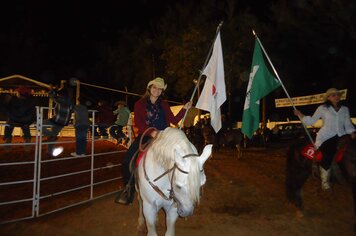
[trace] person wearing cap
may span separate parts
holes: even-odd
[[[123,174],[124,184],[127,186],[134,185],[134,180],[130,180],[131,174],[129,166],[132,158],[138,150],[141,138],[142,137],[143,144],[156,136],[158,132],[163,130],[172,124],[177,125],[180,120],[184,117],[186,110],[190,109],[192,105],[191,101],[185,104],[176,116],[173,114],[167,101],[162,98],[163,92],[166,90],[167,86],[163,78],[158,77],[148,82],[146,91],[142,98],[135,103],[134,110],[134,123],[138,130],[138,136],[130,146],[123,160]],[[131,204],[134,198],[135,188],[132,186],[125,189],[129,189],[129,193],[122,191],[122,193],[119,197],[118,203],[125,204]],[[154,128],[156,129],[146,133],[145,132],[148,128]],[[141,136],[145,133],[144,137]]]
[[[4,132],[4,137],[5,143],[12,143],[12,134],[15,127],[21,127],[23,134],[24,139],[26,143],[31,142],[30,125],[35,121],[36,117],[36,110],[35,106],[36,106],[35,102],[31,94],[31,89],[25,86],[21,86],[16,89],[16,96],[11,96],[8,101],[4,103],[5,110],[7,110],[8,117]],[[25,146],[26,148],[29,146]]]
[[[117,140],[117,144],[119,144],[121,140],[126,138],[126,136],[123,132],[123,127],[127,125],[130,115],[130,111],[126,106],[126,105],[125,101],[120,100],[115,103],[115,106],[118,108],[112,112],[114,113],[112,114],[117,115],[117,118],[113,126],[112,125],[109,131],[110,135],[116,139]]]
[[[353,139],[356,138],[355,129],[351,121],[349,110],[348,107],[340,104],[341,92],[335,88],[329,88],[324,95],[324,103],[318,107],[312,116],[306,116],[298,110],[294,110],[294,114],[300,118],[306,125],[313,125],[321,118],[323,124],[316,136],[315,145],[317,149],[321,151],[323,158],[320,164],[321,187],[324,191],[330,189],[329,178],[330,180],[330,169],[332,162],[337,150],[337,144],[340,137],[346,134],[350,134]]]

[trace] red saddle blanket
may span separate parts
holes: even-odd
[[[322,160],[322,154],[320,151],[316,151],[312,143],[308,145],[304,146],[301,151],[301,154],[306,158],[312,160],[315,158],[316,161],[319,162]],[[335,159],[337,163],[341,161],[344,153],[346,149],[347,145],[344,145],[343,147],[338,150],[336,154]]]
[[[137,157],[136,160],[135,165],[136,163],[136,168],[137,168],[141,160],[142,160],[146,153],[145,151],[141,152],[140,152]]]

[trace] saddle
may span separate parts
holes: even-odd
[[[301,153],[304,158],[311,160],[316,160],[317,162],[321,162],[322,158],[322,154],[321,151],[317,150],[316,151],[313,145],[314,144],[308,144],[301,149]],[[339,163],[342,159],[345,151],[347,147],[347,143],[337,150],[335,157],[334,157],[336,162]]]
[[[150,141],[148,142],[144,145],[144,147],[142,151],[141,150],[137,150],[133,156],[133,157],[130,162],[129,169],[130,167],[130,172],[132,172],[137,169],[138,166],[143,157],[146,155],[147,151],[146,147],[150,144]]]

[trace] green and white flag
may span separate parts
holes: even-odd
[[[252,138],[255,131],[259,128],[260,116],[260,100],[281,85],[279,81],[269,72],[265,64],[263,56],[259,42],[256,37],[254,52],[253,56],[251,69],[244,107],[242,123],[242,131],[248,138]]]

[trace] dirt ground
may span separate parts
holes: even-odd
[[[176,235],[192,236],[239,235],[247,236],[262,235],[324,235],[353,235],[353,208],[351,194],[351,190],[348,185],[334,183],[332,196],[326,197],[319,191],[319,180],[310,178],[304,188],[305,210],[305,218],[297,218],[294,209],[286,203],[284,183],[285,155],[288,144],[284,143],[270,145],[267,149],[251,149],[244,151],[243,158],[239,159],[230,150],[223,150],[213,155],[205,164],[207,179],[200,205],[195,210],[194,214],[186,219],[179,218],[176,224]],[[137,232],[138,203],[128,206],[119,205],[114,203],[115,195],[110,195],[92,202],[38,218],[15,223],[0,225],[0,235],[39,235],[79,235],[94,236],[103,235],[107,236],[116,235],[142,235]],[[162,211],[159,216],[158,231],[160,235],[164,235],[165,230],[164,215]]]

